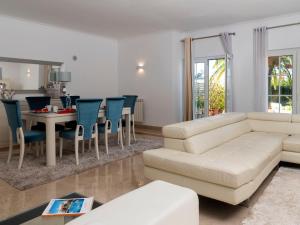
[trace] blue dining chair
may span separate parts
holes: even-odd
[[[18,169],[21,169],[23,161],[25,149],[25,144],[34,142],[37,144],[36,147],[38,147],[38,142],[39,144],[40,142],[41,151],[43,151],[43,141],[44,141],[46,137],[45,132],[39,131],[27,130],[23,130],[22,125],[23,127],[21,116],[20,106],[19,101],[15,100],[1,100],[4,105],[6,111],[9,127],[9,151],[7,163],[9,163],[11,159],[13,147],[14,144],[19,144],[20,146],[20,156],[19,160]]]
[[[63,108],[66,108],[67,102],[67,96],[61,96],[60,98]],[[76,100],[81,98],[79,97],[81,96],[70,96],[71,102],[71,106],[76,105]]]
[[[76,121],[69,121],[71,122],[66,122],[65,125],[66,128],[75,129],[76,129],[77,124]],[[60,98],[63,108],[66,108],[67,102],[67,96],[61,96]],[[76,100],[81,98],[79,97],[81,96],[70,96],[71,102],[71,106],[76,105]]]
[[[38,110],[46,107],[46,106],[51,104],[51,97],[47,96],[30,96],[25,98],[29,106],[29,109],[33,111],[34,110]],[[37,122],[37,124],[32,126],[31,127],[32,130],[45,131],[46,129],[46,128],[45,124],[41,122]],[[64,126],[60,124],[56,124],[55,126],[55,130],[58,131],[64,130]]]
[[[121,144],[121,148],[123,149],[123,145],[122,124],[122,115],[123,107],[125,99],[124,97],[115,97],[113,98],[106,98],[106,100],[105,123],[100,123],[98,126],[99,133],[104,133],[105,137],[105,142],[106,152],[108,155],[108,134],[118,134],[118,140]]]
[[[26,100],[29,106],[30,110],[38,110],[46,107],[46,106],[51,104],[51,97],[49,96],[28,96],[30,97],[26,97]]]
[[[100,106],[102,102],[102,99],[79,99],[76,101],[77,115],[77,123],[76,130],[66,130],[60,132],[60,158],[62,157],[63,145],[63,139],[75,140],[75,151],[76,165],[79,165],[79,156],[78,149],[79,141],[82,141],[84,147],[84,141],[94,139],[96,154],[98,160],[99,160],[98,137],[98,128],[97,123]]]
[[[124,107],[129,107],[131,110],[131,128],[134,140],[135,141],[136,141],[135,130],[135,119],[134,115],[136,102],[138,97],[137,95],[123,95],[123,97],[125,97]],[[123,118],[122,123],[123,128],[127,127],[126,126],[126,122]]]

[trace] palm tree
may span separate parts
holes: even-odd
[[[211,77],[216,81],[220,81],[222,77],[225,73],[226,68],[225,61],[224,59],[217,59],[214,64],[213,67],[215,70],[214,74]]]
[[[214,72],[210,77],[209,80],[209,107],[210,115],[213,115],[224,111],[225,107],[225,89],[224,85],[221,84],[221,80],[223,77],[225,73],[226,68],[225,61],[224,59],[216,59],[214,63],[213,67],[215,71]]]

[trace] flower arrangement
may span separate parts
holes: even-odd
[[[2,99],[5,99],[12,100],[14,95],[15,95],[15,91],[12,89],[7,89],[6,87],[6,83],[0,81],[0,95]]]

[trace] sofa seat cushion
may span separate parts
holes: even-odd
[[[285,139],[284,138],[283,145],[283,150],[286,151],[296,152],[300,153],[300,135],[294,135],[290,136]]]
[[[282,140],[287,136],[279,134],[274,134],[259,132],[250,132],[228,142],[222,145],[212,149],[202,154],[194,154],[166,149],[151,150],[144,152],[144,161],[146,166],[166,171],[204,181],[232,188],[237,188],[253,180],[268,163],[281,152]]]
[[[167,138],[184,139],[194,136],[194,135],[209,131],[214,129],[220,127],[238,122],[246,119],[247,118],[245,113],[224,113],[226,114],[222,114],[215,116],[203,118],[190,121],[184,122],[168,125],[163,127],[163,136]]]

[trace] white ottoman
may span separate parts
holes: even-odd
[[[190,189],[168,183],[161,181],[156,181],[121,196],[82,216],[68,223],[67,225],[199,225],[199,212],[198,197],[196,193]]]

